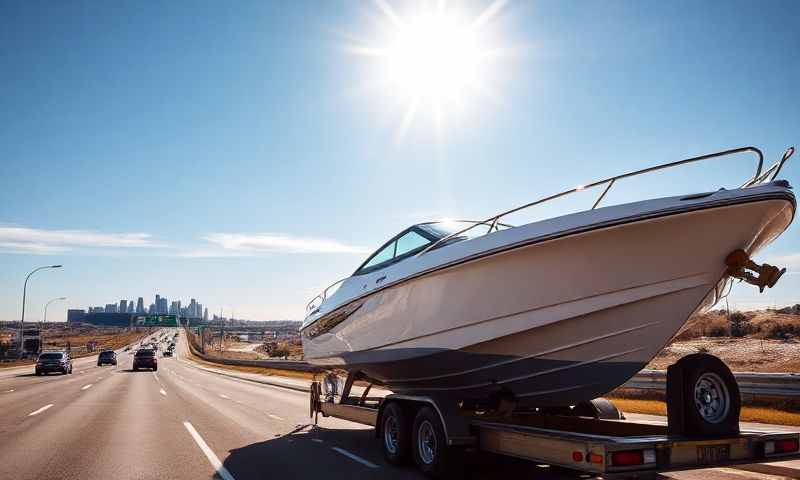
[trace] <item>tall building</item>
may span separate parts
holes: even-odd
[[[160,303],[158,306],[158,313],[161,314],[167,314],[168,312],[168,300],[165,296],[160,299]]]
[[[180,313],[180,302],[178,301],[174,301],[170,303],[169,314],[172,315],[179,315]]]
[[[153,313],[157,314],[161,312],[159,311],[161,303],[161,298],[159,294],[156,294],[155,297],[155,303],[154,301],[155,310]]]
[[[144,314],[145,310],[143,301],[143,297],[138,297],[138,299],[135,313],[140,314]]]
[[[187,317],[195,318],[199,317],[197,310],[197,304],[196,299],[192,298],[188,307]]]
[[[125,313],[130,313],[130,314],[134,313],[134,304],[132,300],[130,300],[128,301],[128,305],[127,312]]]
[[[104,309],[104,313],[118,313],[118,308],[117,304],[106,304],[105,308]]]
[[[209,316],[208,312],[208,308],[205,308],[203,314],[203,320],[204,322],[208,322]]]
[[[122,313],[126,313],[128,308],[127,305],[127,300],[123,299],[119,301],[119,312]]]
[[[155,304],[150,304],[150,305],[147,312],[150,315],[156,314],[156,309]]]
[[[81,322],[86,316],[86,312],[81,309],[68,309],[67,315],[67,319],[68,323],[74,323]],[[90,306],[90,311],[92,310]]]

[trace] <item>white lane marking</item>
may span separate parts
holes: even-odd
[[[88,384],[84,386],[80,389],[82,390],[86,390],[92,387],[94,385],[92,384]]]
[[[48,404],[28,414],[28,416],[34,416],[47,410],[52,407],[53,407],[53,404]]]
[[[273,414],[268,413],[267,415],[271,418],[278,420],[283,420],[285,419],[281,417]]]
[[[219,394],[220,397],[224,399],[229,399],[231,398],[224,394]]]
[[[163,389],[160,389],[159,393],[164,396],[168,396],[167,395],[166,391],[162,388]]]
[[[10,389],[5,392],[7,393],[11,393],[15,391],[15,389]]]
[[[232,474],[227,470],[190,422],[183,422],[184,426],[203,452],[212,466],[223,480],[235,480]]]
[[[322,443],[325,441],[321,440],[323,439],[313,438],[312,441],[318,443]]]
[[[349,458],[370,468],[376,469],[381,467],[352,453],[339,447],[332,447],[332,451],[333,450]]]

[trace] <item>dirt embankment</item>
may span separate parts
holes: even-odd
[[[733,371],[776,372],[800,372],[800,305],[783,309],[743,312],[719,310],[692,317],[670,345],[660,352],[647,368],[664,369],[685,355],[696,353],[707,353],[720,357]]]

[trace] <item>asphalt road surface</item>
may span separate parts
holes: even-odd
[[[33,367],[0,370],[0,479],[207,479],[322,478],[329,479],[378,478],[423,478],[413,467],[401,468],[386,465],[371,428],[341,420],[320,418],[319,428],[309,424],[307,394],[296,391],[239,380],[204,370],[185,358],[185,345],[181,335],[177,358],[159,358],[159,371],[131,372],[132,355],[120,353],[117,367],[96,367],[96,357],[75,360],[73,375],[33,376]],[[578,479],[580,475],[522,461],[480,454],[471,460],[470,478]],[[766,469],[760,466],[675,473],[662,477],[691,480],[800,478],[800,462],[788,462]]]

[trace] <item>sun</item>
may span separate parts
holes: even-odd
[[[491,35],[490,21],[504,6],[505,0],[496,0],[476,15],[454,8],[444,2],[416,5],[414,11],[398,13],[387,1],[377,0],[376,4],[380,12],[380,26],[371,40],[347,49],[352,53],[368,58],[372,67],[369,91],[381,93],[392,106],[399,107],[400,123],[397,134],[398,140],[402,140],[412,123],[425,114],[432,120],[437,132],[441,133],[447,118],[459,114],[476,103],[479,97],[498,98],[491,86],[496,54],[500,50]]]
[[[421,15],[402,24],[394,33],[394,37],[385,55],[385,63],[387,78],[403,94],[426,102],[441,101],[464,94],[464,89],[475,83],[483,80],[483,73],[480,68],[482,52],[474,32],[468,25],[461,24],[441,11],[431,14]]]

